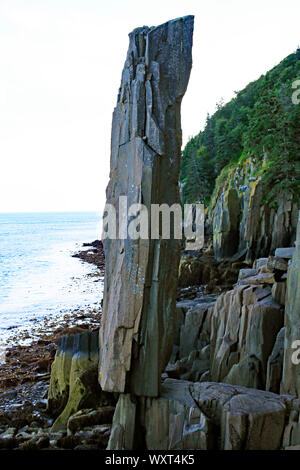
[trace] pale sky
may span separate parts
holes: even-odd
[[[109,171],[111,115],[116,102],[121,73],[128,45],[128,33],[134,28],[144,25],[152,26],[180,16],[195,14],[195,22],[192,75],[182,108],[183,143],[202,128],[207,114],[215,111],[215,105],[222,97],[226,102],[234,96],[234,91],[240,90],[264,73],[297,48],[300,43],[299,32],[300,0],[183,0],[61,0],[0,0],[0,212],[15,211],[35,211],[80,210],[102,211],[105,201],[105,192]]]

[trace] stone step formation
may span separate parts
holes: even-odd
[[[102,446],[109,437],[108,449],[151,449],[155,450],[188,449],[216,449],[249,450],[296,448],[300,446],[300,385],[298,367],[292,360],[292,342],[300,339],[300,264],[300,213],[296,247],[278,248],[268,257],[256,259],[253,263],[231,259],[224,272],[226,279],[230,275],[230,289],[218,296],[209,295],[201,299],[183,300],[176,305],[176,297],[178,272],[191,271],[192,264],[187,259],[179,271],[180,245],[177,239],[105,239],[104,246],[106,263],[103,313],[98,343],[95,332],[61,342],[52,370],[48,407],[56,417],[52,430],[67,431],[73,439],[80,426],[94,425]],[[130,42],[112,125],[110,181],[107,190],[107,203],[114,206],[119,217],[119,197],[126,196],[128,205],[141,202],[149,209],[152,203],[179,203],[178,182],[181,142],[180,105],[188,83],[192,62],[193,16],[186,16],[155,27],[139,27],[129,35]],[[198,260],[197,275],[203,282],[217,275],[222,279],[224,267],[207,257]],[[95,406],[86,399],[97,400]]]

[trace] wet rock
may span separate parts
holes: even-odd
[[[81,444],[80,443],[81,440],[79,436],[75,436],[69,435],[68,436],[64,436],[58,439],[56,443],[56,444],[59,448],[66,449],[73,449],[77,446]]]
[[[83,247],[88,249],[81,250],[77,252],[72,255],[74,257],[79,258],[84,261],[95,265],[99,268],[101,273],[105,272],[104,271],[105,265],[105,256],[102,241],[98,240],[93,241],[95,242],[87,243],[83,243]]]
[[[259,258],[255,260],[253,264],[253,269],[257,269],[257,270],[267,265],[268,261],[268,258]]]
[[[17,395],[17,391],[15,390],[10,390],[5,392],[4,392],[0,394],[0,401],[2,401],[4,399],[11,399],[16,397]]]
[[[9,437],[7,438],[0,438],[0,450],[10,450],[14,448],[16,444],[16,442],[14,438],[13,437]]]

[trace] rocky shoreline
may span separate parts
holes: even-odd
[[[54,433],[50,432],[53,420],[46,408],[51,368],[61,337],[68,337],[86,332],[98,330],[101,318],[101,313],[98,306],[90,306],[89,310],[75,309],[65,313],[58,326],[56,322],[50,318],[46,318],[41,321],[33,340],[30,345],[22,345],[18,343],[31,340],[23,332],[14,336],[13,344],[6,349],[4,362],[0,363],[0,449],[22,449],[27,450],[73,448],[84,444],[86,440],[90,443],[95,431],[86,431],[85,437],[74,436],[66,439],[66,432]],[[94,275],[99,279],[103,277],[104,259],[101,241],[97,241],[82,245],[84,249],[72,255],[86,262],[96,265],[98,270]],[[104,445],[108,439],[104,438]]]

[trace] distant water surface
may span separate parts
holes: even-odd
[[[83,242],[90,242],[98,238],[100,215],[95,213],[79,212],[77,213],[22,213],[0,214],[0,332],[2,341],[6,336],[6,332],[14,328],[21,328],[34,318],[39,319],[78,307],[83,309],[88,306],[100,304],[103,290],[103,283],[92,279],[98,268],[71,257],[71,253],[80,248]]]

